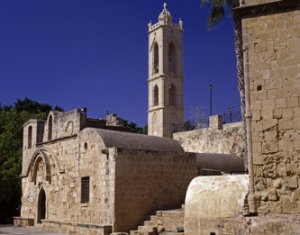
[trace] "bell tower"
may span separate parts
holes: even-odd
[[[173,23],[171,14],[167,9],[167,4],[164,2],[163,9],[158,18],[158,22],[155,24],[148,23],[148,40],[149,38],[148,47],[149,58],[148,73],[148,135],[172,138],[172,134],[181,130],[184,122],[183,93],[183,83],[184,79],[183,74],[183,24],[180,19],[178,25]]]

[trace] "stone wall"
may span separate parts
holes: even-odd
[[[242,124],[241,122],[234,123],[228,124],[223,125],[218,122],[214,121],[213,123],[217,125],[212,125],[208,128],[197,129],[192,131],[178,132],[173,134],[173,138],[179,142],[186,152],[210,153],[234,154],[240,157],[243,157],[243,153]]]
[[[136,229],[139,224],[143,221],[145,216],[152,214],[157,210],[175,209],[180,208],[184,201],[186,191],[189,183],[197,174],[196,160],[194,154],[188,154],[172,152],[122,150],[118,150],[116,154],[116,171],[115,194],[115,218],[114,231],[128,231],[131,229]]]
[[[106,158],[106,154],[102,153],[98,143],[92,139],[87,140],[86,136],[82,136],[81,142],[76,138],[58,142],[53,144],[44,144],[31,168],[30,174],[26,177],[22,177],[22,186],[23,190],[22,199],[22,207],[21,216],[26,217],[35,218],[35,223],[37,223],[39,194],[43,188],[46,194],[46,220],[65,222],[65,221],[72,222],[103,224],[112,224],[112,213],[107,213],[106,205],[114,202],[109,201],[105,203],[105,193],[110,190],[105,189],[107,182],[114,176],[113,173],[107,174],[107,168],[111,168],[113,164],[110,160]],[[81,203],[81,177],[90,176],[90,198],[88,203]],[[111,183],[109,187],[114,187]]]
[[[250,116],[248,127],[250,132],[249,147],[249,158],[252,169],[251,173],[254,196],[258,214],[277,213],[295,214],[300,212],[300,190],[299,185],[300,181],[300,99],[300,7],[297,1],[250,1],[245,2],[262,3],[274,2],[262,11],[259,5],[257,8],[260,12],[253,10],[251,15],[247,15],[247,9],[242,10],[242,33],[244,49],[244,64],[246,87],[246,93],[249,98],[247,104]]]
[[[24,125],[23,167],[22,182],[22,205],[20,218],[15,218],[15,222],[20,225],[26,224],[29,220],[35,224],[42,223],[48,228],[70,233],[83,234],[89,233],[94,234],[97,229],[97,234],[106,234],[106,231],[128,231],[141,223],[147,214],[159,209],[167,209],[180,207],[184,200],[185,193],[189,183],[197,174],[196,154],[186,154],[177,142],[169,138],[164,138],[93,128],[80,129],[86,122],[86,116],[79,110],[68,112],[51,112],[45,125],[44,142],[37,142],[38,128],[37,120],[31,120]],[[83,201],[82,177],[88,178],[88,187],[87,200]],[[28,126],[32,127],[33,145],[28,149]],[[52,115],[52,138],[48,140],[49,124]],[[70,122],[72,127],[70,132]]]

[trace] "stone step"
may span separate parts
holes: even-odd
[[[184,235],[184,232],[165,232],[165,234],[163,235]]]
[[[162,216],[169,217],[182,217],[184,215],[184,211],[181,209],[177,209],[179,210],[172,210],[166,211],[162,211]]]
[[[131,230],[130,233],[130,235],[157,235],[157,232],[153,231],[145,231]]]
[[[131,230],[130,233],[130,235],[142,235],[141,232],[140,232],[136,230]]]
[[[138,226],[138,231],[143,232],[153,232],[157,231],[157,227],[156,226],[152,226],[142,225],[143,226]]]
[[[144,226],[156,226],[157,225],[156,221],[150,220],[145,220],[144,222]]]
[[[156,235],[162,232],[163,232],[164,235],[183,235],[183,227],[184,209],[184,204],[182,204],[181,208],[172,210],[159,210],[153,215],[147,215],[144,220],[143,225],[138,226],[137,230],[134,230],[130,231],[130,235]]]

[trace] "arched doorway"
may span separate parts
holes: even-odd
[[[38,208],[37,223],[41,223],[42,222],[41,220],[45,219],[46,215],[46,195],[44,190],[43,187],[40,191],[38,199]]]

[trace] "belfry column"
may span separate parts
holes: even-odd
[[[171,14],[167,9],[167,4],[164,2],[163,9],[158,18],[158,22],[155,24],[148,23],[149,53],[148,78],[148,134],[156,136],[172,138],[173,133],[181,130],[184,122],[183,93],[183,83],[184,79],[183,74],[183,23],[180,19],[178,25],[173,23]]]

